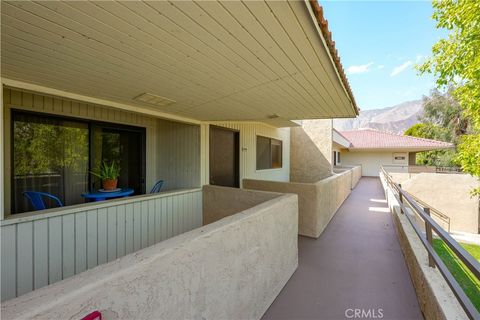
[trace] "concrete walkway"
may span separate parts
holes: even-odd
[[[264,315],[263,319],[401,319],[423,319],[418,304],[412,283],[398,242],[391,216],[388,209],[380,182],[378,178],[363,178],[345,201],[323,233],[317,240],[299,236],[299,267],[277,298]],[[355,316],[355,309],[363,309],[363,314],[359,310]]]

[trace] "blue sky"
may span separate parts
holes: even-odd
[[[362,110],[387,107],[411,100],[419,99],[434,87],[434,78],[428,75],[420,76],[414,68],[415,64],[420,62],[431,54],[431,47],[439,39],[446,36],[446,31],[435,29],[435,21],[431,19],[433,10],[429,1],[323,1],[319,0],[320,4],[324,7],[324,14],[329,23],[329,27],[331,32],[358,105]]]

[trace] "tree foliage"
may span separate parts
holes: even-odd
[[[421,165],[436,166],[445,167],[456,166],[457,164],[454,160],[455,154],[455,150],[434,150],[430,151],[420,152],[416,154],[416,164]],[[439,140],[450,142],[447,140],[443,139],[443,137],[447,136],[446,129],[428,122],[424,123],[419,123],[414,125],[408,129],[404,133],[405,135],[423,138]]]
[[[86,172],[88,161],[88,130],[84,128],[79,128],[72,126],[61,126],[43,123],[28,122],[27,120],[23,121],[16,121],[14,125],[14,160],[15,176],[30,175],[37,175],[62,172],[66,168],[70,169],[76,172]]]
[[[432,90],[429,97],[423,97],[423,116],[419,119],[423,122],[431,125],[427,128],[432,131],[430,138],[453,143],[458,144],[459,137],[467,133],[469,128],[469,120],[464,113],[463,109],[455,98],[454,93],[455,89],[453,87],[449,87],[446,93],[442,93],[437,89]]]
[[[419,67],[420,71],[434,74],[437,78],[437,87],[442,88],[449,84],[453,84],[456,88],[452,93],[461,106],[465,116],[472,124],[468,132],[460,137],[458,148],[458,154],[457,159],[464,171],[480,178],[480,0],[433,0],[434,12],[433,17],[437,22],[437,28],[444,28],[450,31],[447,38],[439,40],[432,48],[432,57]],[[480,188],[477,188],[473,193],[480,194]]]
[[[441,93],[437,88],[432,90],[430,96],[423,98],[423,115],[418,119],[422,122],[414,125],[405,131],[405,135],[437,140],[452,143],[456,146],[461,136],[467,133],[469,129],[469,122],[459,104],[451,94],[454,90],[451,86],[445,93]],[[417,164],[421,165],[442,166],[459,166],[455,159],[456,154],[455,150],[435,150],[433,151],[422,152],[417,154]]]

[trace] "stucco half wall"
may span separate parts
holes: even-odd
[[[225,187],[205,185],[203,188],[202,196],[203,218],[203,225],[206,225],[245,210],[272,199],[277,198],[281,194],[270,192],[263,192]]]
[[[359,179],[360,166],[354,168],[346,169],[339,173],[319,181],[315,183],[281,182],[245,179],[243,182],[244,188],[285,193],[293,193],[298,195],[299,214],[298,217],[298,231],[299,235],[318,238],[326,227],[340,206],[350,193],[351,189],[355,186]]]
[[[297,195],[279,195],[279,196],[236,214],[178,236],[55,284],[8,301],[2,304],[2,319],[79,319],[95,310],[101,311],[105,319],[260,319],[298,266],[297,232],[298,210]]]
[[[333,169],[335,173],[340,173],[351,170],[351,190],[355,187],[362,176],[362,167],[360,166],[337,166]]]

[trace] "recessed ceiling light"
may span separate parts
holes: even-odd
[[[162,107],[165,106],[175,103],[176,101],[157,95],[149,93],[144,93],[132,99],[134,100],[148,104]]]

